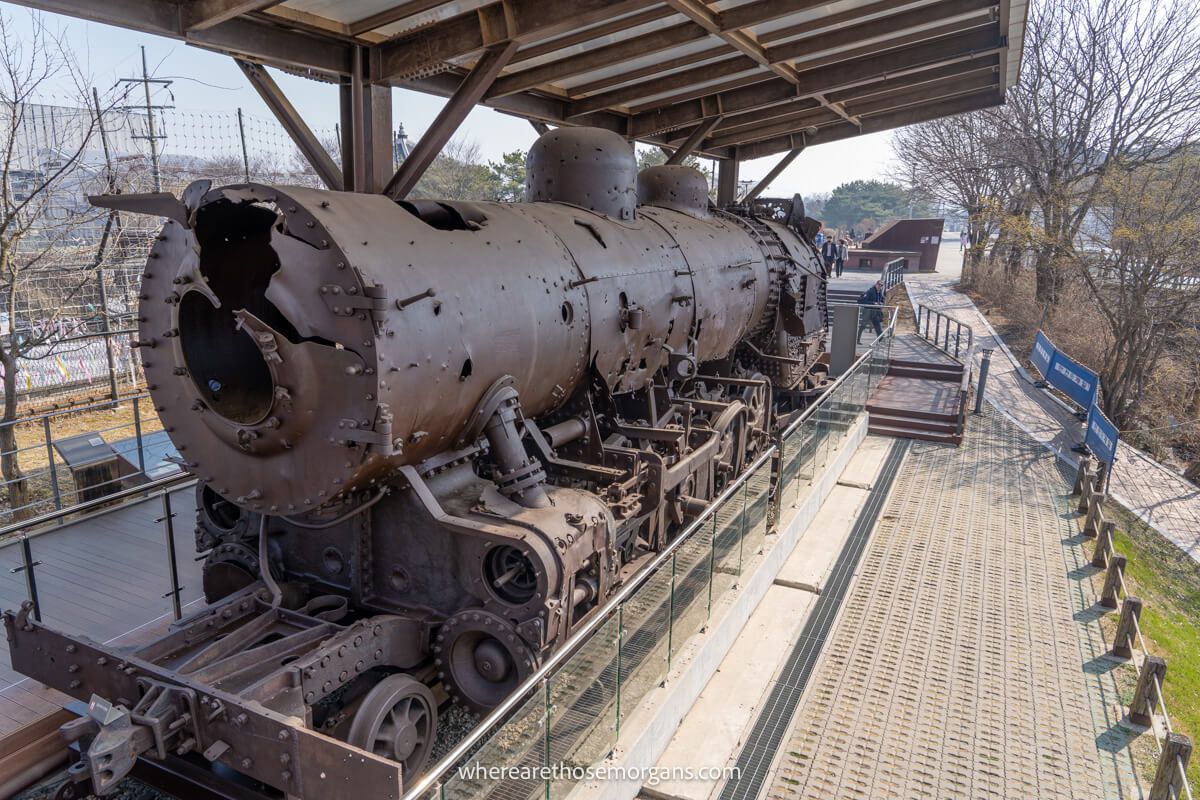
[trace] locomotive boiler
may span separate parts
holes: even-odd
[[[198,486],[196,539],[209,607],[148,646],[122,653],[44,629],[25,612],[7,615],[14,665],[81,699],[96,695],[105,710],[78,723],[95,790],[108,791],[140,754],[197,753],[290,794],[326,797],[328,769],[358,757],[351,783],[398,761],[405,779],[421,771],[434,744],[439,706],[447,699],[481,715],[496,705],[732,481],[824,382],[825,276],[798,198],[780,221],[710,206],[705,178],[684,166],[651,167],[637,174],[631,146],[617,134],[593,129],[556,129],[539,138],[528,157],[526,202],[393,201],[384,196],[251,184],[189,187],[181,199],[108,200],[170,216],[152,247],[142,283],[138,342],[155,408]]]

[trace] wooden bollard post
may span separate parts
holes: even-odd
[[[1106,495],[1102,493],[1096,492],[1092,494],[1088,507],[1083,529],[1083,534],[1090,538],[1095,537],[1103,520],[1103,504],[1106,499]]]
[[[1157,679],[1157,685],[1161,686],[1166,674],[1166,663],[1163,658],[1151,655],[1144,659],[1129,711],[1130,720],[1139,725],[1148,726],[1152,724],[1153,714],[1160,700],[1157,694],[1155,679]]]
[[[1082,456],[1079,461],[1079,465],[1073,487],[1072,491],[1072,495],[1077,495],[1081,493],[1085,477],[1088,475],[1091,465],[1091,460],[1090,456]]]
[[[1076,509],[1078,513],[1085,513],[1088,511],[1092,493],[1094,488],[1094,477],[1090,470],[1083,475],[1080,492],[1080,497]]]
[[[1132,658],[1132,644],[1131,640],[1135,633],[1135,619],[1140,621],[1140,614],[1142,607],[1142,602],[1139,597],[1127,596],[1123,600],[1114,640],[1112,652],[1116,656],[1124,658]]]
[[[1186,770],[1192,750],[1191,740],[1185,735],[1177,733],[1169,733],[1160,755],[1153,784],[1147,796],[1148,800],[1171,800],[1172,796],[1184,798],[1183,783],[1185,776],[1180,773],[1180,765]]]
[[[1118,596],[1122,578],[1126,565],[1126,557],[1121,554],[1113,554],[1110,558],[1100,600],[1101,605],[1110,609],[1115,609],[1118,605]]]
[[[1101,525],[1091,563],[1096,567],[1105,567],[1113,555],[1113,536],[1115,529],[1115,522],[1106,519]]]

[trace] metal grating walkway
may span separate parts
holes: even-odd
[[[874,526],[908,448],[908,440],[897,439],[893,443],[880,471],[878,480],[859,515],[820,595],[814,604],[810,616],[778,676],[736,760],[737,776],[722,787],[720,800],[752,800],[760,794],[774,755],[780,743],[789,736],[788,725],[795,712],[838,613]]]
[[[1067,798],[1081,800],[1104,797],[1094,720],[1068,572],[1075,566],[1063,537],[1066,487],[1052,456],[995,413],[974,421],[961,448],[915,443],[862,563],[860,572],[786,740],[779,749],[767,796],[776,800],[804,798]]]

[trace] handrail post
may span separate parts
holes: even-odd
[[[145,475],[145,457],[143,435],[140,414],[140,408],[139,397],[135,396],[133,399],[133,408],[135,432],[135,442],[137,451],[138,465],[140,474]]]
[[[1158,656],[1150,655],[1144,659],[1135,690],[1129,709],[1129,716],[1131,721],[1139,725],[1148,726],[1152,725],[1153,715],[1160,702],[1155,686],[1155,679],[1160,686],[1166,674],[1166,663],[1164,659]]]
[[[1100,528],[1091,564],[1102,569],[1113,555],[1114,547],[1112,537],[1115,530],[1115,521],[1105,520]]]
[[[1133,652],[1131,640],[1135,632],[1135,620],[1140,620],[1140,615],[1142,608],[1142,602],[1140,598],[1127,595],[1123,600],[1112,649],[1112,654],[1122,658],[1132,658]]]
[[[1091,456],[1086,455],[1080,458],[1076,476],[1071,494],[1076,495],[1081,493],[1084,481],[1088,473],[1092,461]]]
[[[1118,603],[1117,599],[1126,565],[1126,557],[1118,553],[1110,558],[1099,602],[1101,606],[1111,609],[1117,608]]]
[[[163,516],[156,521],[163,523],[166,541],[170,584],[171,588],[164,596],[172,599],[174,617],[178,622],[182,617],[182,610],[180,596],[182,588],[179,584],[177,556],[174,537],[173,522],[174,513],[172,509],[169,491],[164,491],[161,496]]]
[[[1186,779],[1186,770],[1193,747],[1190,738],[1183,734],[1171,732],[1167,736],[1160,755],[1153,784],[1147,796],[1148,800],[1172,800],[1172,797],[1181,798]]]
[[[53,499],[56,510],[62,510],[62,501],[60,488],[54,454],[49,419],[49,415],[42,417],[45,446],[47,454]]]
[[[10,573],[24,572],[28,599],[32,605],[32,616],[36,621],[41,622],[41,609],[36,582],[35,567],[43,562],[33,560],[31,547],[28,535],[22,531],[20,537],[22,556],[22,566],[10,568]]]
[[[1093,492],[1091,496],[1088,507],[1082,532],[1084,536],[1091,538],[1096,536],[1100,527],[1104,521],[1103,510],[1103,504],[1107,497],[1101,492]]]

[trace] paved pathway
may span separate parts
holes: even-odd
[[[994,348],[987,389],[987,399],[1008,414],[1031,435],[1050,446],[1073,464],[1078,459],[1069,449],[1082,440],[1083,426],[1043,390],[1034,387],[1029,377],[1001,345],[1002,341],[989,329],[981,312],[966,295],[955,290],[961,266],[956,247],[943,248],[938,273],[908,276],[907,284],[912,300],[947,314],[974,327],[978,348]],[[1200,561],[1200,488],[1125,443],[1121,443],[1109,490],[1118,501],[1175,543],[1194,559]]]
[[[1102,749],[1114,715],[1105,707],[1114,701],[1112,674],[1091,670],[1096,646],[1104,647],[1090,593],[1079,588],[1087,570],[1068,503],[1069,485],[1050,453],[997,413],[973,420],[962,448],[914,442],[873,537],[845,605],[776,762],[768,796],[774,800],[813,798],[1070,798],[1139,797],[1127,754]]]

